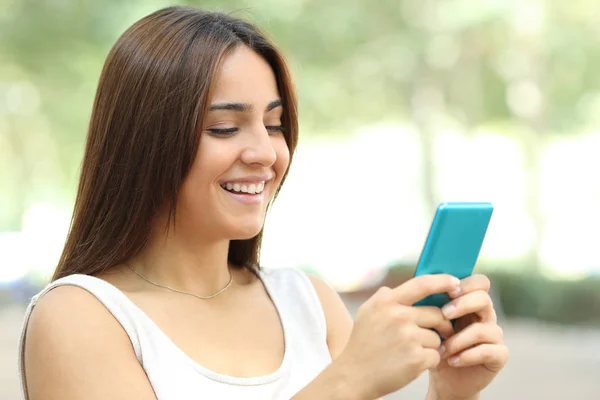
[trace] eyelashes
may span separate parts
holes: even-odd
[[[222,135],[224,136],[229,135],[237,131],[239,129],[235,128],[231,128],[223,129],[211,128],[213,129],[207,129],[207,131],[215,135]]]
[[[219,136],[226,136],[231,135],[239,130],[238,128],[212,128],[206,130],[214,135]],[[271,126],[264,126],[268,131],[272,133],[286,133],[286,128],[281,125],[273,125]]]
[[[284,133],[287,131],[285,127],[281,125],[276,125],[274,126],[266,126],[266,129],[271,132],[279,132]]]

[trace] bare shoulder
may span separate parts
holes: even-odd
[[[28,337],[33,337],[36,332],[43,328],[42,333],[51,336],[58,332],[62,334],[68,334],[74,330],[85,328],[91,324],[95,325],[106,324],[108,329],[118,325],[110,314],[94,296],[83,289],[72,285],[65,285],[53,289],[46,293],[36,304],[31,314],[28,330]]]
[[[332,358],[336,358],[342,352],[346,345],[351,333],[353,324],[352,319],[349,312],[338,293],[326,282],[322,279],[309,273],[308,276],[313,285],[321,303],[325,315],[327,326],[327,342]]]
[[[31,314],[27,328],[24,346],[24,370],[30,399],[68,399],[85,398],[90,399],[111,398],[115,399],[136,398],[155,398],[150,385],[136,358],[130,341],[124,330],[111,314],[94,296],[83,289],[73,286],[60,286],[48,292],[38,301]]]
[[[334,290],[332,286],[323,279],[313,274],[307,274],[307,275],[316,291],[319,298],[322,302],[329,303],[339,303],[343,304],[342,300],[338,293]]]

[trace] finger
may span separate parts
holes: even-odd
[[[435,349],[439,349],[441,344],[441,340],[440,335],[433,331],[429,329],[418,328],[418,332],[416,333],[418,336],[418,340],[422,347],[426,348]]]
[[[393,289],[393,295],[396,301],[401,304],[411,306],[418,301],[432,294],[453,292],[460,287],[460,280],[457,278],[447,274],[431,274],[429,275],[423,275],[413,278]]]
[[[420,351],[423,351],[424,363],[423,368],[423,372],[424,370],[436,368],[439,364],[441,360],[440,352],[436,349],[428,348],[424,348]]]
[[[491,283],[488,277],[484,275],[480,274],[475,274],[461,280],[460,291],[449,293],[450,297],[455,298],[465,294],[480,290],[487,292],[491,289]]]
[[[448,364],[453,367],[466,367],[478,365],[483,365],[492,372],[496,373],[502,369],[508,360],[509,354],[507,347],[501,344],[482,344],[464,351],[458,355],[448,359]]]
[[[451,337],[444,342],[440,351],[443,355],[443,358],[448,358],[453,356],[460,352],[481,344],[498,344],[502,343],[503,337],[503,331],[498,325],[486,323],[476,323],[469,326],[462,331]]]
[[[411,309],[414,314],[415,323],[422,328],[430,328],[435,330],[441,337],[445,339],[450,337],[454,334],[454,330],[451,321],[445,318],[440,308],[429,306],[423,306],[421,307],[412,307]]]
[[[497,319],[491,298],[488,293],[482,290],[478,290],[473,292],[462,295],[448,303],[442,307],[442,312],[447,319],[456,319],[471,314],[475,314],[479,317],[481,322],[490,322],[495,323]]]

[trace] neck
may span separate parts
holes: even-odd
[[[229,244],[229,240],[221,240],[205,241],[199,240],[197,236],[192,239],[183,237],[171,228],[166,234],[161,231],[161,235],[153,235],[140,253],[128,261],[128,265],[146,278],[162,285],[202,296],[208,296],[222,289],[226,286],[230,279],[231,275],[227,259]]]

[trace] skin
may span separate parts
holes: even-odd
[[[196,294],[208,295],[224,287],[229,280],[230,269],[226,261],[229,240],[254,237],[262,228],[267,206],[288,167],[289,153],[280,126],[282,109],[276,102],[280,99],[273,72],[265,61],[247,47],[239,47],[227,56],[219,72],[210,104],[215,107],[206,117],[196,158],[177,200],[177,229],[165,234],[166,210],[155,222],[148,245],[126,264],[153,281]],[[374,399],[401,388],[428,369],[432,369],[429,399],[473,400],[504,365],[507,355],[488,294],[489,282],[486,277],[472,277],[460,282],[446,275],[417,277],[396,288],[382,288],[361,307],[354,324],[338,293],[317,277],[310,277],[323,307],[327,323],[327,342],[333,362],[294,399]],[[127,335],[106,309],[90,294],[78,288],[65,286],[54,289],[40,300],[31,315],[25,348],[25,369],[30,399],[154,399],[152,388],[136,358]],[[218,373],[241,377],[261,376],[274,372],[282,363],[284,348],[283,333],[278,315],[260,280],[244,270],[231,270],[235,283],[226,291],[207,302],[153,286],[142,280],[125,265],[119,265],[98,276],[116,286],[153,319],[172,341],[196,362]],[[455,334],[449,319],[437,308],[411,306],[421,298],[438,292],[451,292],[455,308],[454,318],[460,317],[464,329]],[[263,180],[267,180],[262,200],[253,204],[242,203],[221,187],[226,182]],[[446,353],[440,354],[440,337],[428,328],[434,328],[446,338]],[[448,356],[461,355],[459,365],[447,364]],[[224,103],[246,105],[223,107]]]
[[[460,281],[448,275],[418,276],[395,288],[382,287],[359,308],[353,328],[351,321],[337,319],[344,314],[343,305],[322,294],[321,298],[328,320],[336,318],[338,324],[335,333],[343,349],[336,360],[310,385],[293,399],[372,399],[400,389],[426,371],[430,370],[430,385],[426,398],[430,400],[477,400],[481,390],[487,386],[508,361],[508,350],[502,342],[502,333],[496,322],[495,314],[489,292],[490,282],[484,275],[475,275]],[[414,303],[430,294],[447,292],[454,299],[448,304],[455,307],[451,316],[446,317],[443,310],[433,307],[412,307]],[[445,352],[440,352],[441,338],[428,328],[435,329],[445,340]],[[459,362],[455,365],[448,364],[448,359],[459,355]],[[450,321],[458,318],[455,332]]]
[[[477,398],[477,394],[489,384],[503,367],[509,358],[508,350],[503,343],[503,331],[497,323],[497,317],[489,294],[490,282],[488,278],[482,275],[474,275],[461,281],[461,293],[442,309],[445,317],[449,319],[457,319],[455,326],[457,333],[448,338],[441,349],[443,359],[430,375],[431,398],[441,398],[437,393],[444,393],[448,399]]]

